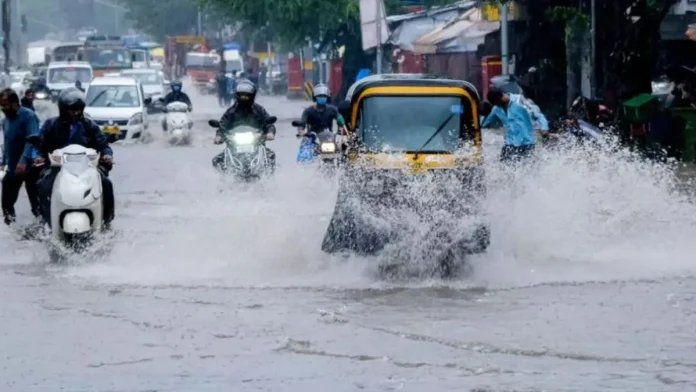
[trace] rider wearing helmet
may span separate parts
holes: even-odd
[[[272,124],[268,124],[269,114],[262,106],[254,102],[257,91],[255,85],[248,80],[242,80],[237,83],[235,93],[236,101],[223,115],[220,121],[220,127],[217,131],[214,144],[222,144],[222,140],[223,132],[240,125],[247,125],[261,130],[266,136],[266,140],[274,140],[276,132],[275,128]],[[213,166],[221,170],[224,163],[224,151],[213,158]],[[272,169],[275,169],[275,153],[266,147],[269,160],[270,160]]]
[[[48,160],[49,154],[58,149],[63,148],[71,144],[76,144],[96,150],[100,155],[99,169],[102,182],[104,210],[104,220],[107,225],[114,219],[114,200],[113,185],[107,176],[113,165],[113,152],[109,146],[106,137],[97,124],[90,119],[84,117],[85,95],[76,88],[72,87],[62,91],[58,98],[59,117],[49,118],[40,129],[41,140],[39,146],[35,146],[32,153],[35,166],[44,166],[38,185],[41,212],[47,224],[51,224],[50,214],[51,198],[54,182],[60,169],[45,164]]]
[[[187,94],[182,91],[182,85],[181,81],[175,81],[171,83],[171,87],[172,91],[165,96],[162,100],[164,107],[170,103],[175,102],[182,102],[187,104],[189,108],[189,111],[192,110],[192,105],[190,99]],[[161,124],[163,131],[166,131],[166,117],[162,116],[161,120]]]
[[[75,87],[81,91],[81,92],[85,92],[85,90],[82,86],[82,82],[80,80],[76,80],[75,83]]]
[[[182,102],[187,104],[191,110],[192,104],[190,99],[187,94],[182,91],[182,85],[181,81],[175,81],[171,83],[171,87],[172,91],[165,96],[163,100],[165,106],[173,102]]]
[[[339,113],[337,107],[328,103],[330,96],[330,89],[324,84],[317,84],[313,90],[313,99],[315,104],[305,109],[302,115],[302,122],[307,125],[299,134],[303,136],[307,135],[308,131],[318,133],[326,129],[332,130],[334,119],[340,128],[346,124],[343,118]]]

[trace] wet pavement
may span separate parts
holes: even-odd
[[[116,165],[112,174],[117,194],[117,237],[106,244],[107,255],[66,265],[49,265],[45,245],[17,240],[15,233],[0,227],[0,391],[356,391],[696,391],[696,299],[695,260],[696,208],[669,190],[674,184],[666,170],[598,157],[592,165],[569,163],[565,157],[546,157],[538,173],[521,187],[509,187],[511,179],[496,171],[494,159],[489,159],[490,213],[494,236],[489,253],[471,258],[474,276],[452,281],[424,280],[385,282],[374,276],[374,260],[333,258],[318,250],[335,200],[336,183],[293,163],[298,142],[289,124],[307,103],[265,97],[260,100],[279,119],[277,140],[268,145],[278,153],[277,179],[247,190],[222,182],[212,169],[210,159],[223,148],[212,144],[213,129],[204,122],[221,114],[211,97],[195,98],[196,137],[191,147],[170,147],[158,136],[151,144],[115,146]],[[499,140],[487,134],[486,152],[497,153]],[[29,214],[24,198],[18,210]]]

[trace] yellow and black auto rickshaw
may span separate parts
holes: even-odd
[[[479,104],[480,100],[477,90],[469,82],[409,74],[372,75],[355,83],[349,90],[345,101],[339,104],[339,110],[346,120],[350,133],[345,152],[346,168],[341,178],[336,206],[321,248],[327,253],[348,252],[373,256],[400,237],[404,242],[427,241],[422,238],[407,238],[411,235],[401,231],[406,226],[420,226],[419,232],[447,240],[433,242],[428,252],[462,250],[468,254],[485,252],[490,242],[490,229],[483,216],[482,200],[486,193],[482,160]],[[470,229],[463,239],[458,225],[469,222]],[[407,215],[419,223],[402,224]]]

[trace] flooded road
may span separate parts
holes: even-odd
[[[277,140],[268,145],[278,153],[277,179],[261,186],[242,190],[220,182],[209,162],[223,147],[212,145],[213,130],[204,121],[221,113],[211,98],[195,98],[196,137],[193,147],[169,147],[160,138],[147,145],[116,146],[113,179],[117,195],[117,238],[111,241],[107,257],[51,266],[44,245],[18,240],[8,228],[0,227],[0,391],[326,391],[681,391],[696,390],[696,278],[696,207],[670,191],[675,187],[668,170],[600,155],[587,165],[567,157],[546,156],[535,176],[513,185],[494,163],[499,141],[495,135],[486,135],[493,240],[489,253],[472,258],[474,276],[455,281],[382,282],[374,276],[372,260],[331,258],[318,250],[335,201],[336,184],[294,164],[297,142],[290,124],[306,103],[260,98],[271,114],[279,117]],[[17,211],[29,215],[24,198]]]

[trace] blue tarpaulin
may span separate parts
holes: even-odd
[[[371,75],[371,70],[366,68],[364,68],[359,71],[356,77],[356,82],[366,77]]]
[[[228,43],[223,45],[223,49],[226,50],[240,50],[241,48],[240,44],[239,44],[235,42],[231,43]]]

